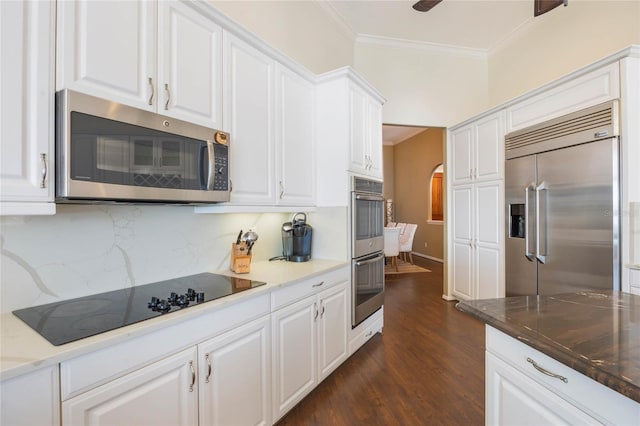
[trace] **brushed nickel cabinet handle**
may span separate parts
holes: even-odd
[[[165,104],[164,109],[167,110],[169,109],[169,105],[171,98],[171,93],[169,89],[169,85],[167,84],[165,84],[165,90],[167,95],[167,99]]]
[[[531,363],[535,369],[544,374],[553,378],[556,378],[564,382],[564,383],[568,383],[568,379],[565,377],[551,372],[541,367],[533,360],[531,358],[527,357],[527,362]]]
[[[210,356],[210,354],[208,353],[204,355],[207,363],[207,375],[205,379],[205,383],[209,383],[210,381],[212,370],[212,366]]]
[[[189,387],[189,392],[193,392],[196,379],[196,374],[195,369],[193,365],[193,361],[190,361],[189,364],[190,370],[191,368],[192,379],[191,383]]]
[[[321,302],[322,308],[321,312],[320,317],[323,318],[325,311],[325,307],[323,303],[322,304]]]
[[[324,283],[324,281],[320,281],[322,282],[312,285],[313,288],[316,288],[322,286]]]
[[[46,188],[46,180],[48,172],[46,157],[46,153],[41,153],[40,155],[42,167],[41,172],[42,178],[40,184],[40,188]]]
[[[314,321],[316,321],[318,317],[319,311],[318,313],[317,303],[314,302],[314,309],[315,313],[314,317]]]
[[[154,92],[155,92],[153,81],[152,77],[148,77],[148,83],[150,87],[151,91],[150,96],[148,100],[148,105],[153,105]]]
[[[281,180],[280,182],[279,180],[280,192],[279,198],[282,199],[284,194],[284,186]]]

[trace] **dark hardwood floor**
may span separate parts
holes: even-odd
[[[484,323],[456,310],[455,303],[442,300],[442,264],[414,257],[416,264],[432,270],[431,273],[392,275],[386,276],[385,319],[383,334],[377,334],[325,380],[279,422],[279,426],[302,425],[484,425]]]

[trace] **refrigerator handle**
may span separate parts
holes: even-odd
[[[530,249],[530,238],[529,227],[530,223],[529,212],[529,206],[530,190],[535,188],[535,183],[531,182],[525,189],[525,257],[531,262],[535,261],[535,255]]]
[[[536,204],[535,208],[536,212],[536,257],[540,263],[545,264],[547,259],[546,246],[546,214],[544,220],[544,229],[542,232],[541,230],[540,197],[540,193],[544,190],[545,192],[548,188],[545,182],[541,182],[535,189],[536,193]],[[542,236],[545,236],[543,241]],[[546,209],[546,202],[545,204],[545,211]]]

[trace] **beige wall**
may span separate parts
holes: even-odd
[[[224,14],[265,41],[272,46],[315,73],[322,73],[344,66],[353,64],[354,52],[354,35],[336,20],[328,8],[315,1],[225,1],[209,0],[210,3]]]
[[[395,194],[394,191],[394,146],[390,145],[383,145],[383,169],[384,191],[384,199],[393,199]]]
[[[444,127],[451,126],[487,109],[487,65],[486,56],[455,54],[450,54],[417,48],[403,48],[361,43],[357,43],[355,53],[354,68],[377,89],[387,100],[383,108],[383,122],[389,124]]]
[[[443,237],[444,233],[443,225],[428,224],[429,185],[432,172],[442,162],[444,157],[443,148],[445,133],[443,128],[431,128],[392,147],[391,155],[388,148],[384,150],[384,162],[393,157],[393,186],[395,213],[396,222],[415,223],[419,225],[414,240],[413,251],[423,254],[435,259],[443,259]],[[386,174],[384,185],[388,185]],[[426,241],[428,248],[424,247]]]
[[[630,45],[640,43],[640,0],[615,1],[570,0],[568,7],[559,7],[546,14],[531,20],[516,33],[501,45],[490,52],[488,66],[489,105],[495,106],[547,83]]]

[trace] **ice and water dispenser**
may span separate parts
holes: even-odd
[[[526,213],[525,204],[509,204],[509,213],[510,217],[509,226],[509,238],[525,238],[526,226]]]

